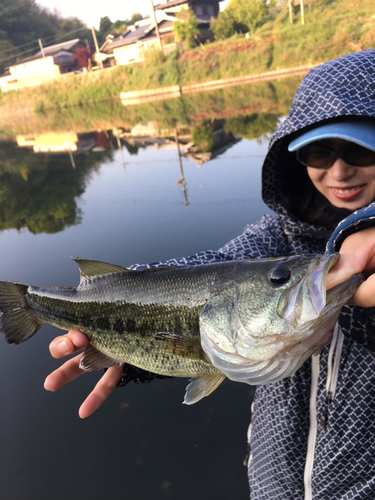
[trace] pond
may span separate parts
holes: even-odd
[[[276,108],[266,113],[219,108],[231,118],[214,117],[171,125],[167,130],[153,120],[130,124],[115,117],[111,128],[89,129],[86,121],[73,132],[61,122],[61,130],[46,119],[46,129],[39,124],[37,133],[20,126],[20,133],[3,138],[0,148],[0,279],[49,286],[77,286],[79,279],[78,268],[70,256],[99,260],[124,266],[190,255],[202,250],[216,249],[243,231],[244,227],[270,211],[261,200],[261,167],[270,134],[286,110]],[[249,497],[245,466],[247,430],[254,388],[226,380],[213,394],[192,406],[181,405],[188,379],[156,380],[149,384],[132,384],[116,389],[105,404],[90,418],[81,421],[78,416],[78,407],[101,374],[87,374],[56,393],[47,393],[43,387],[44,378],[61,363],[49,356],[48,344],[60,331],[45,325],[29,342],[13,347],[0,340],[0,396],[2,403],[0,418],[0,467],[1,497],[5,500],[65,500],[69,498],[153,500],[166,499],[229,500]],[[293,82],[287,101],[291,100],[296,86]],[[179,158],[176,139],[182,154]]]

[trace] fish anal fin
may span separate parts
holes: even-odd
[[[112,358],[102,353],[92,345],[89,345],[84,352],[79,364],[79,366],[82,370],[91,372],[115,366],[119,362]]]
[[[79,267],[81,276],[81,280],[92,278],[99,276],[121,272],[129,272],[129,270],[120,266],[98,261],[81,259],[77,258],[73,258]]]
[[[187,405],[191,405],[199,401],[203,398],[211,394],[225,379],[225,375],[221,374],[214,374],[212,375],[208,375],[198,378],[191,379],[186,389],[185,395],[183,403]]]
[[[163,344],[163,350],[168,353],[172,355],[181,356],[188,359],[199,360],[204,361],[210,363],[209,359],[203,350],[201,344],[197,341],[190,338],[182,335],[164,332],[160,332],[155,335],[155,340]]]

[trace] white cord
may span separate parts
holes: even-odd
[[[327,363],[327,373],[326,388],[326,392],[328,396],[330,392],[330,386],[332,377],[333,365],[332,361],[333,357],[333,354],[335,350],[338,337],[338,323],[337,321],[334,329],[332,338],[329,351]]]
[[[310,425],[308,437],[308,441],[304,474],[304,500],[312,500],[312,487],[311,483],[314,458],[317,429],[317,411],[316,407],[318,384],[320,365],[319,366],[320,359],[320,355],[312,356],[311,390],[310,397]]]
[[[331,382],[328,395],[329,395],[330,401],[334,401],[336,391],[339,372],[339,369],[342,351],[343,346],[344,336],[340,329],[338,331],[338,337],[336,349],[334,362]]]

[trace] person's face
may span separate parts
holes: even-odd
[[[366,206],[375,199],[375,164],[370,166],[362,167],[352,166],[345,163],[343,159],[338,158],[332,166],[326,170],[307,167],[307,172],[312,182],[318,191],[326,197],[331,204],[337,207],[352,210]],[[317,144],[326,146],[334,151],[340,151],[348,145],[347,141],[340,139],[327,139],[316,142]]]

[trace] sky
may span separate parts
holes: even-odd
[[[98,1],[89,3],[75,0],[37,0],[38,4],[51,10],[57,9],[64,17],[68,17],[72,16],[77,17],[86,23],[89,28],[93,26],[98,29],[101,17],[107,16],[113,21],[120,19],[129,19],[133,13],[139,12],[144,16],[152,16],[151,0],[138,0],[134,1],[130,0],[107,0],[104,2]],[[220,5],[222,10],[230,0],[224,0]],[[159,3],[159,0],[154,0],[155,5]]]

